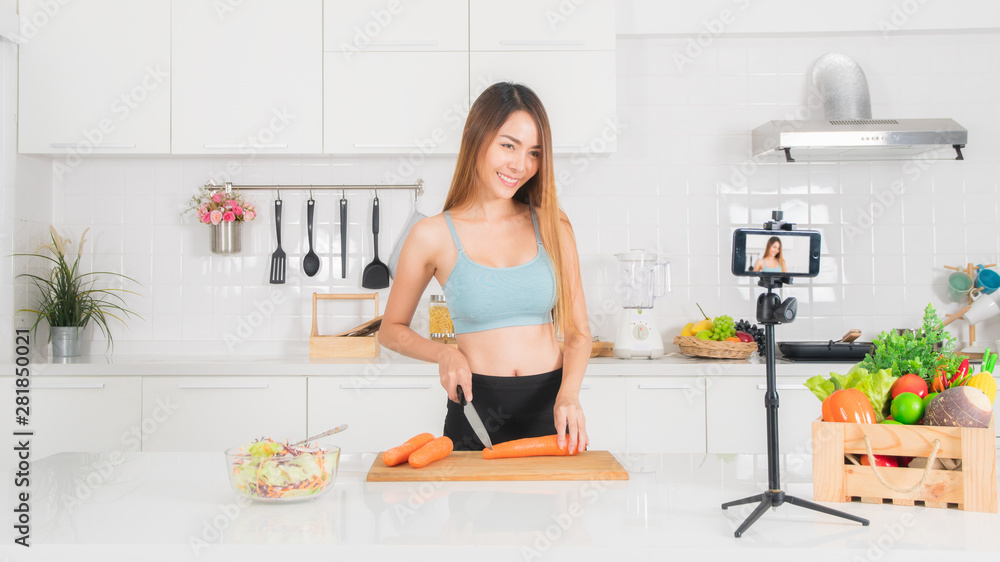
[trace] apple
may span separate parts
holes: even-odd
[[[736,337],[739,338],[740,342],[753,342],[754,340],[753,336],[747,332],[741,331],[737,331],[735,334]]]
[[[893,384],[890,390],[891,397],[894,399],[900,394],[907,392],[915,394],[921,398],[925,397],[928,393],[928,387],[926,381],[918,375],[910,373],[898,378]]]

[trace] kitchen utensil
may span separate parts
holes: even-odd
[[[332,429],[293,444],[290,446],[300,446],[337,433],[341,432],[347,429],[348,425],[347,424],[343,424]]]
[[[308,245],[309,249],[303,260],[302,264],[304,273],[310,277],[315,276],[319,269],[320,265],[320,260],[318,256],[314,251],[313,246],[313,231],[315,203],[311,196],[307,203],[307,231]]]
[[[983,293],[979,293],[974,296],[971,304],[963,314],[963,318],[971,324],[976,324],[1000,314],[1000,304],[997,299],[1000,295],[987,295]]]
[[[390,481],[533,481],[578,480],[629,480],[629,474],[610,452],[602,450],[596,451],[589,450],[572,456],[512,458],[488,460],[483,459],[481,451],[454,451],[448,456],[418,470],[405,463],[394,467],[387,467],[382,459],[382,453],[378,453],[367,475],[367,482]]]
[[[334,337],[363,337],[379,330],[382,319],[382,315],[377,317],[363,323],[355,327],[337,334],[334,334]]]
[[[342,273],[342,278],[346,278],[347,260],[347,201],[345,196],[342,192],[342,198],[340,201],[340,230]]]
[[[318,497],[333,487],[337,474],[340,456],[340,447],[334,447],[300,450],[294,455],[252,456],[245,447],[236,447],[225,451],[230,485],[236,494],[260,502],[289,503],[309,500]]]
[[[628,253],[614,254],[619,261],[619,294],[623,309],[614,344],[614,356],[621,359],[636,358],[656,359],[663,355],[663,341],[655,316],[651,311],[655,298],[661,297],[670,290],[670,266],[668,262],[659,262],[655,253],[641,250],[632,250]]]
[[[963,271],[955,271],[948,276],[948,296],[952,301],[961,302],[968,296],[974,285],[974,281],[970,275]]]
[[[977,272],[975,282],[975,287],[981,289],[982,293],[989,295],[994,293],[1000,286],[1000,274],[981,264],[977,266]]]
[[[412,213],[404,227],[398,236],[394,244],[393,250],[388,261],[388,265],[391,277],[395,278],[396,269],[399,257],[404,244],[409,232],[418,221],[426,217],[417,209],[417,196],[415,192],[414,204],[414,208]]]
[[[286,255],[284,251],[281,247],[281,218],[282,202],[279,197],[275,202],[275,223],[277,246],[276,250],[272,253],[270,276],[269,284],[285,284],[285,267]]]
[[[458,384],[457,391],[460,403],[463,408],[464,413],[472,428],[481,442],[486,448],[493,449],[493,444],[479,414],[471,402],[467,401],[462,387]]]
[[[376,193],[373,201],[372,220],[373,243],[374,249],[373,261],[364,268],[362,276],[362,287],[370,289],[378,289],[387,288],[390,283],[390,276],[388,267],[378,259],[379,209],[379,200]]]
[[[849,361],[856,362],[861,360],[872,351],[872,342],[800,341],[794,342],[777,342],[778,347],[785,358],[801,361]]]

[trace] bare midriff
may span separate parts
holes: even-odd
[[[549,324],[526,326],[516,326],[456,335],[459,349],[467,359],[473,373],[492,376],[522,376],[546,373],[562,367],[562,353],[556,340],[554,326]]]

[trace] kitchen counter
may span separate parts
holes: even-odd
[[[787,504],[766,513],[738,540],[732,534],[755,505],[720,510],[720,503],[759,493],[766,486],[767,469],[764,455],[668,455],[618,456],[631,474],[628,482],[497,482],[368,483],[364,479],[374,454],[344,454],[334,488],[323,496],[304,503],[286,505],[263,504],[240,500],[228,486],[223,454],[217,453],[129,453],[122,457],[66,452],[32,462],[30,550],[14,545],[10,509],[2,526],[0,553],[16,560],[94,559],[105,554],[114,559],[171,560],[276,560],[310,552],[322,560],[458,560],[467,557],[478,560],[629,560],[666,554],[693,555],[708,559],[773,560],[942,560],[963,552],[967,559],[1000,550],[997,515],[946,509],[853,503],[827,505],[872,520],[868,527]],[[782,455],[783,490],[807,500],[812,498],[811,458],[807,455]],[[12,497],[11,478],[4,478],[5,497]]]
[[[309,358],[307,352],[298,354],[241,355],[237,358],[224,353],[216,355],[154,355],[98,354],[64,359],[57,364],[40,357],[31,364],[32,374],[38,376],[158,376],[198,375],[213,376],[317,376],[438,375],[437,365],[398,355],[383,349],[381,357],[368,359],[338,358]],[[675,351],[655,360],[643,359],[624,360],[611,357],[597,357],[590,360],[586,375],[607,376],[638,375],[716,376],[733,375],[765,375],[764,361],[756,356],[743,360],[692,358]],[[777,375],[828,375],[830,371],[846,372],[854,363],[796,362],[778,358]],[[12,364],[5,372],[14,373]]]

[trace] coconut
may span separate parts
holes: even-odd
[[[993,411],[992,406],[987,396],[980,389],[964,386],[948,388],[932,400],[928,406],[923,418],[924,425],[934,426],[945,426],[979,428],[984,428],[988,427]]]

